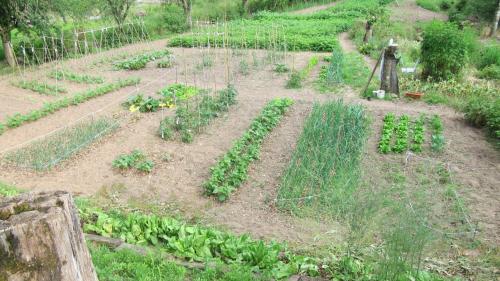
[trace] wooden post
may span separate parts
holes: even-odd
[[[381,76],[381,84],[380,88],[388,93],[394,93],[400,96],[399,90],[399,86],[397,72],[397,65],[399,60],[396,58],[396,54],[398,45],[392,43],[392,38],[388,47],[386,47],[384,54],[382,67],[381,68],[382,71]]]
[[[373,35],[373,23],[369,20],[368,20],[365,25],[365,34],[363,40],[364,43],[368,43],[371,39]]]
[[[66,192],[52,192],[35,194],[31,193],[24,194],[0,202],[0,280],[12,281],[17,280],[57,281],[98,281],[84,238],[75,206],[71,195]]]

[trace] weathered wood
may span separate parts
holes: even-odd
[[[66,192],[37,193],[29,193],[20,195],[0,202],[0,280],[12,281],[25,280],[48,281],[98,281],[80,226],[80,222],[71,195]]]
[[[397,45],[390,44],[385,50],[384,55],[383,63],[382,65],[381,84],[380,88],[386,92],[390,93],[394,93],[400,96],[399,89],[399,85],[398,81],[397,68],[398,60],[396,57]]]
[[[363,95],[366,92],[372,80],[376,70],[378,67],[384,54],[384,53],[383,49],[382,51],[377,61],[377,62],[372,71],[368,81],[363,90],[362,93]]]

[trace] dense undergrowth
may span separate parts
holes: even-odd
[[[264,139],[280,121],[287,110],[293,103],[292,99],[285,98],[283,99],[274,99],[266,105],[258,117],[253,120],[249,128],[240,139],[235,142],[233,146],[219,161],[215,166],[211,168],[211,175],[208,181],[204,185],[206,194],[216,196],[219,201],[223,201],[227,200],[231,193],[239,187],[248,178],[248,168],[251,162],[258,158],[261,146]]]

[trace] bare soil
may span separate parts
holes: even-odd
[[[420,21],[442,20],[447,20],[448,18],[447,14],[427,10],[421,7],[416,4],[416,0],[400,0],[392,4],[391,11],[391,19],[401,21],[410,22],[414,23]]]
[[[171,48],[177,59],[177,65],[170,69],[157,69],[153,63],[141,71],[112,71],[110,63],[93,63],[125,51],[131,53],[164,46],[164,40],[151,43],[136,44],[106,52],[68,61],[59,66],[48,65],[43,69],[30,71],[25,74],[40,77],[56,66],[104,76],[107,80],[135,76],[141,77],[142,81],[138,87],[129,87],[89,101],[78,106],[65,109],[33,123],[8,131],[0,137],[0,151],[4,151],[82,119],[103,115],[116,117],[122,126],[114,133],[102,139],[52,170],[38,173],[4,165],[0,166],[0,180],[31,190],[66,190],[77,194],[94,195],[111,186],[123,186],[118,199],[125,203],[136,200],[174,205],[186,217],[200,218],[215,225],[224,226],[238,233],[249,232],[252,236],[291,241],[305,247],[343,240],[343,226],[330,222],[319,222],[292,217],[273,209],[281,174],[287,165],[304,122],[312,104],[342,97],[349,101],[365,105],[374,121],[374,130],[365,153],[369,156],[383,158],[375,151],[382,116],[388,112],[405,113],[416,116],[420,113],[439,114],[445,123],[446,150],[441,156],[429,156],[449,163],[463,188],[460,194],[465,198],[472,217],[478,221],[485,237],[494,243],[499,243],[500,183],[500,155],[485,138],[483,132],[465,125],[462,115],[444,107],[427,105],[419,102],[406,102],[368,101],[360,99],[356,93],[348,90],[341,95],[317,94],[308,82],[304,89],[294,90],[285,89],[287,75],[278,75],[272,71],[273,65],[263,62],[267,55],[264,51],[251,51],[230,55],[228,66],[224,64],[224,50],[211,51],[215,61],[213,68],[199,69],[203,51],[196,49]],[[174,108],[154,113],[141,114],[129,112],[120,105],[130,94],[140,92],[151,96],[161,88],[173,82],[190,84],[209,89],[221,89],[225,84],[228,71],[239,93],[238,104],[211,124],[189,144],[173,141],[164,141],[156,135],[161,118],[174,113]],[[263,144],[261,158],[250,166],[249,180],[223,205],[202,195],[202,184],[209,177],[210,168],[246,130],[251,121],[268,101],[276,97],[291,97],[297,102]],[[0,80],[0,117],[36,108],[51,97],[43,97],[10,86],[9,82],[17,77],[11,76]],[[152,174],[146,175],[130,172],[123,173],[112,168],[111,163],[119,154],[129,152],[134,149],[142,149],[156,164]],[[312,53],[303,52],[288,55],[285,62],[299,68],[305,66]],[[251,68],[250,74],[245,76],[238,72],[239,61],[246,59]],[[253,52],[260,61],[259,66],[253,66]],[[75,90],[93,87],[86,85],[75,85]]]

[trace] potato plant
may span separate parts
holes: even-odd
[[[34,80],[28,81],[23,80],[13,85],[23,89],[27,89],[40,94],[45,95],[54,96],[58,95],[62,93],[66,93],[67,91],[66,89],[60,86],[56,85],[51,85],[46,83],[40,82]]]
[[[93,76],[82,74],[80,74],[64,70],[55,70],[57,71],[52,71],[49,75],[49,77],[51,77],[57,80],[67,80],[78,83],[95,84],[100,84],[104,83],[104,79],[101,77]]]
[[[128,59],[122,60],[114,63],[114,67],[117,69],[124,70],[137,70],[142,69],[146,67],[147,63],[169,55],[171,54],[170,51],[166,50],[160,50],[162,51],[158,51],[150,52],[146,53],[135,56]]]
[[[154,166],[153,161],[147,159],[143,152],[139,150],[134,150],[129,154],[121,154],[113,161],[112,166],[115,168],[122,170],[128,170],[134,168],[141,172],[147,173],[151,172]]]
[[[248,178],[248,167],[253,160],[258,159],[260,150],[261,144],[264,139],[279,122],[287,110],[293,103],[292,99],[285,98],[283,99],[274,99],[266,105],[258,117],[254,119],[249,128],[244,134],[233,146],[219,161],[211,170],[211,175],[208,181],[204,185],[206,195],[216,196],[219,201],[223,201],[227,200],[231,193],[243,183]]]

